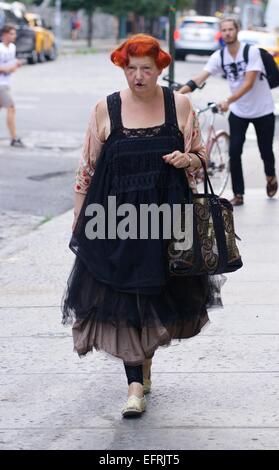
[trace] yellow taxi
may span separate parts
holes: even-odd
[[[262,31],[250,30],[241,30],[238,34],[238,38],[241,42],[246,43],[257,46],[257,47],[265,49],[272,55],[278,67],[279,67],[279,35],[276,33]]]
[[[46,60],[55,60],[57,56],[57,49],[55,43],[55,37],[53,33],[48,29],[46,27],[44,22],[38,14],[32,13],[25,13],[25,17],[29,25],[34,31],[36,36],[35,41],[36,50],[39,62],[43,62]]]

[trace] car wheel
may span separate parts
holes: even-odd
[[[36,51],[34,50],[33,50],[31,55],[28,59],[28,63],[31,64],[36,64],[38,61],[38,55]]]
[[[57,49],[55,45],[53,45],[49,51],[47,55],[47,59],[52,61],[56,59],[57,57]]]
[[[38,54],[38,62],[42,63],[46,61],[46,58],[45,53],[46,52],[42,51]]]
[[[185,55],[184,51],[179,50],[175,50],[175,60],[182,61],[186,60],[185,59]]]

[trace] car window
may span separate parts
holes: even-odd
[[[27,25],[28,25],[28,22],[26,18],[22,17],[23,18],[20,18],[19,22],[20,20],[20,24]]]
[[[2,28],[4,26],[5,22],[5,15],[3,11],[4,10],[0,10],[0,28]]]
[[[214,23],[201,21],[191,21],[187,20],[182,22],[181,27],[189,29],[211,29],[215,29],[213,30],[219,29],[219,27],[218,23]]]
[[[18,25],[20,23],[19,19],[12,12],[8,10],[6,10],[5,13],[6,21],[4,22],[13,24]]]

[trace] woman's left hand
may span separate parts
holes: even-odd
[[[191,165],[190,164],[190,157],[185,153],[183,153],[179,151],[173,151],[172,153],[165,155],[162,157],[165,161],[165,162],[170,164],[177,168],[186,168]]]

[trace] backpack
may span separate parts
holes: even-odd
[[[266,73],[261,73],[260,79],[266,78],[271,89],[276,88],[279,84],[279,70],[276,63],[273,58],[271,54],[266,50],[262,48],[259,48],[260,53],[261,57]],[[243,52],[244,61],[248,64],[248,54],[250,46],[249,44],[245,44]],[[224,48],[220,49],[221,61],[221,65],[224,72],[224,78],[227,78],[227,74],[224,67]]]

